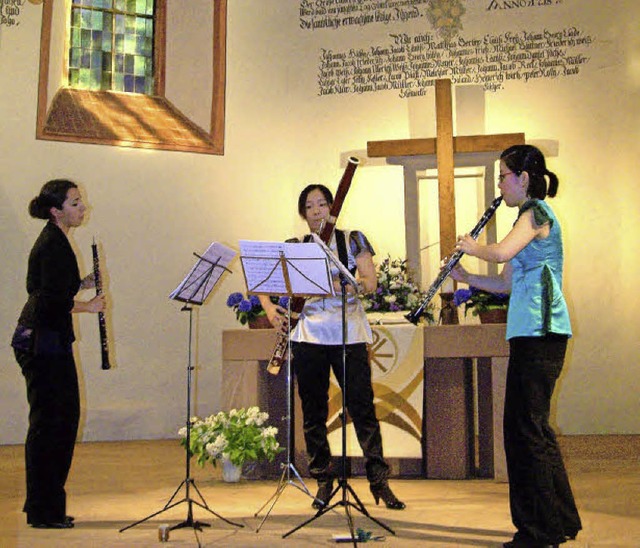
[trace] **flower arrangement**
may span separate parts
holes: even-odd
[[[465,317],[470,309],[472,311],[472,315],[476,316],[481,313],[491,310],[502,309],[506,310],[509,302],[509,294],[499,293],[492,293],[471,286],[467,289],[459,289],[454,292],[454,302],[455,306],[465,305]]]
[[[388,256],[376,267],[378,285],[375,292],[361,296],[361,301],[366,312],[392,312],[408,310],[412,310],[422,302],[424,295],[412,279],[406,260],[393,259]],[[433,308],[431,303],[424,314],[429,323],[434,323]]]
[[[243,325],[254,319],[261,317],[266,317],[266,313],[263,308],[257,295],[252,295],[247,298],[240,292],[234,292],[229,295],[226,302],[227,306],[231,308],[235,311],[237,320]],[[288,297],[276,297],[272,296],[270,301],[285,308],[288,306]]]
[[[198,465],[204,466],[207,461],[211,461],[214,467],[219,459],[227,459],[232,463],[241,467],[245,462],[264,459],[273,461],[277,454],[282,451],[276,438],[277,431],[276,427],[266,425],[268,414],[260,411],[258,407],[254,406],[249,408],[233,409],[227,413],[221,411],[204,419],[193,417],[191,423],[189,455],[196,457]],[[181,445],[186,447],[186,439],[187,429],[185,425],[178,432],[181,437]]]

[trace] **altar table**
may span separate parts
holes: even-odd
[[[505,324],[423,326],[424,358],[424,390],[422,424],[422,457],[419,462],[407,463],[408,459],[390,459],[393,476],[419,476],[437,479],[459,479],[477,477],[491,477],[504,482],[506,474],[502,435],[502,416],[509,346],[505,339]],[[257,405],[270,414],[270,423],[280,428],[279,438],[282,444],[286,444],[286,422],[282,420],[286,412],[286,377],[284,368],[277,377],[266,372],[266,362],[270,357],[277,337],[273,329],[255,330],[246,329],[223,330],[222,409]],[[294,410],[293,447],[293,462],[299,472],[306,472],[299,401],[296,393],[291,406]],[[278,476],[278,463],[271,466],[271,474]]]

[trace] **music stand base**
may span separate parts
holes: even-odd
[[[286,538],[293,533],[317,519],[328,512],[339,506],[344,506],[351,536],[354,541],[354,545],[357,544],[350,508],[354,508],[369,519],[390,533],[395,535],[395,532],[388,526],[379,520],[371,516],[353,489],[348,483],[346,479],[340,479],[337,486],[331,494],[326,505],[319,509],[315,515],[294,528],[283,535],[282,538]],[[342,499],[330,505],[331,499],[339,492],[342,492]],[[347,499],[347,492],[351,494],[356,501],[355,503]]]
[[[179,486],[164,507],[160,510],[119,530],[121,532],[136,526],[150,519],[183,503],[188,503],[188,511],[186,520],[174,526],[170,527],[170,530],[189,527],[201,531],[203,527],[210,527],[210,525],[205,523],[193,520],[193,513],[192,508],[194,504],[207,511],[213,515],[231,525],[242,528],[244,525],[232,521],[218,514],[208,506],[204,498],[197,487],[193,479],[187,477]],[[185,498],[172,503],[178,493],[184,484],[187,492]],[[199,502],[189,497],[189,487],[194,487],[202,502]]]
[[[294,465],[290,462],[282,464],[283,470],[277,487],[274,493],[262,506],[254,515],[254,517],[258,517],[262,510],[272,501],[272,503],[256,530],[256,533],[258,533],[267,519],[278,500],[288,485],[292,485],[313,499],[316,497],[310,492]],[[295,475],[295,479],[291,479],[291,471]]]

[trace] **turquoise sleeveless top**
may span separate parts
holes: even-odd
[[[532,199],[524,203],[519,212],[518,217],[528,210],[532,208],[536,225],[550,224],[550,233],[546,239],[534,239],[511,260],[512,270],[512,285],[508,313],[506,338],[525,336],[531,337],[542,336],[551,333],[568,335],[572,334],[568,310],[562,291],[563,252],[561,230],[553,211],[544,200]]]

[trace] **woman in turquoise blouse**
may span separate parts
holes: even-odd
[[[504,439],[509,479],[511,516],[517,531],[512,540],[503,546],[532,548],[557,545],[575,537],[581,528],[581,523],[554,432],[549,423],[550,403],[556,381],[562,370],[568,338],[572,335],[567,307],[562,291],[563,253],[561,231],[558,220],[544,198],[556,196],[558,180],[555,174],[547,170],[544,155],[532,145],[516,145],[501,153],[499,187],[506,206],[519,208],[518,218],[505,238],[497,244],[481,245],[468,235],[458,237],[457,249],[486,261],[504,264],[501,274],[494,276],[471,274],[459,265],[451,274],[454,279],[488,291],[511,294],[507,322],[507,336],[510,346],[504,414]]]

